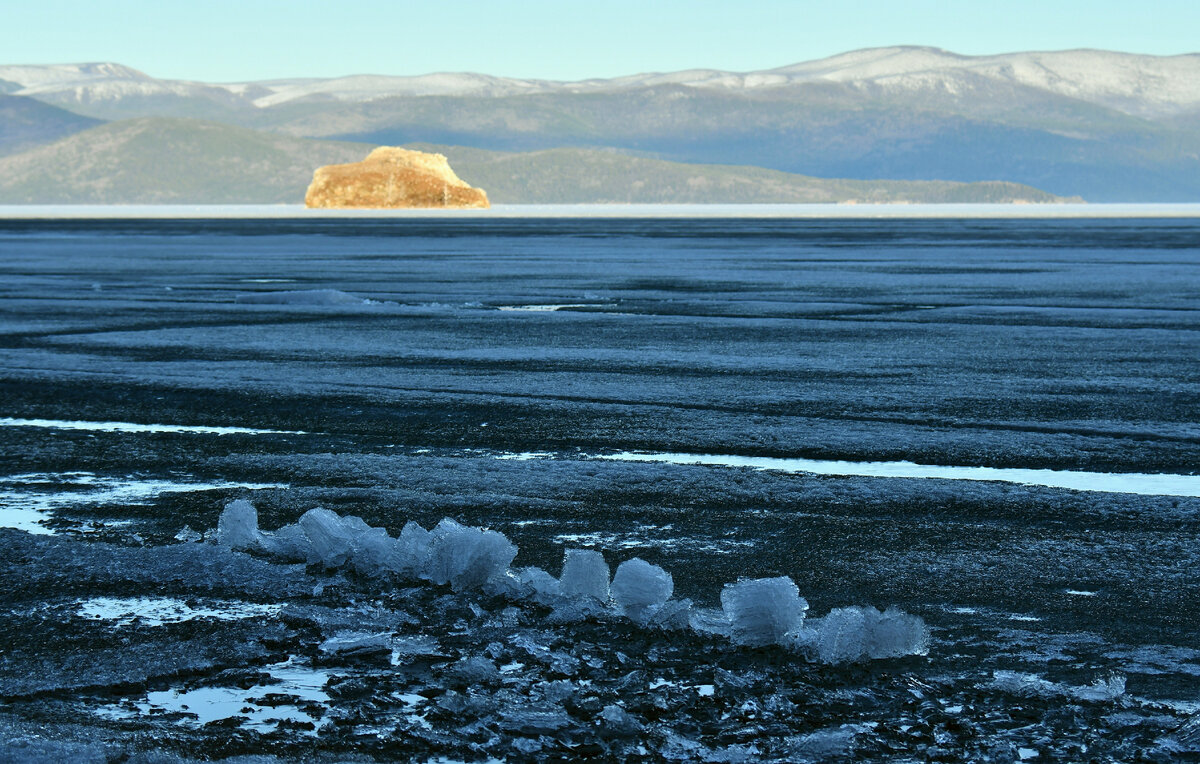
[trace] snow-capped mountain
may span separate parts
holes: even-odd
[[[0,79],[19,85],[19,89],[10,89],[10,94],[28,96],[62,105],[111,103],[133,98],[180,97],[189,98],[207,98],[226,101],[247,91],[247,86],[216,86],[203,83],[177,80],[157,79],[133,68],[113,63],[86,63],[37,66],[32,65],[0,66]]]
[[[1018,53],[990,56],[964,56],[933,48],[897,47],[857,51],[814,62],[802,63],[764,73],[788,78],[792,82],[822,79],[846,83],[870,83],[897,89],[919,89],[938,86],[951,90],[971,75],[1002,83],[1026,86],[1143,116],[1158,116],[1200,108],[1200,54],[1160,57],[1096,50]]]
[[[217,83],[159,79],[122,65],[102,63],[47,66],[0,66],[0,136],[0,154],[46,143],[101,120],[159,117],[202,119],[303,139],[322,138],[376,145],[400,145],[419,142],[519,152],[568,147],[609,149],[684,163],[754,166],[815,177],[894,180],[1007,181],[1094,201],[1200,201],[1200,54],[1160,57],[1090,50],[966,56],[928,47],[894,47],[856,51],[820,60],[749,73],[703,69],[564,82],[461,73],[402,76],[370,75]]]
[[[119,64],[104,63],[39,66],[0,66],[0,79],[20,86],[11,92],[63,104],[98,104],[132,98],[177,97],[211,99],[230,105],[266,108],[307,98],[361,103],[396,96],[454,96],[499,97],[531,93],[569,93],[604,92],[669,85],[728,90],[764,90],[822,82],[877,89],[891,93],[932,90],[951,95],[985,82],[1021,86],[1083,101],[1142,117],[1160,117],[1200,110],[1200,54],[1161,57],[1095,50],[1017,53],[989,56],[966,56],[928,47],[894,47],[862,50],[770,70],[737,72],[703,69],[568,82],[509,78],[470,73],[437,73],[414,76],[359,75],[333,78],[310,78],[238,83],[211,83],[158,79]]]

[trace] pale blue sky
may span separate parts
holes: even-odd
[[[770,68],[866,47],[902,44],[930,45],[968,54],[1088,47],[1165,55],[1200,51],[1200,0],[825,0],[744,0],[738,3],[703,0],[610,0],[602,3],[565,0],[462,0],[305,2],[301,0],[5,0],[0,5],[0,64],[117,61],[159,77],[222,81],[363,73],[420,74],[435,71],[473,71],[507,76],[575,79],[699,67],[739,70]]]

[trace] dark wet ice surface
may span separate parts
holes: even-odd
[[[1199,499],[977,481],[840,476],[599,458],[629,452],[1193,476],[1200,454],[1200,223],[1183,221],[366,221],[0,222],[0,526],[0,700],[0,719],[11,756],[88,760],[158,751],[185,758],[260,754],[300,760],[638,758],[690,760],[1178,760],[1200,752]],[[614,564],[638,555],[673,572],[676,594],[714,607],[724,582],[779,575],[793,577],[815,616],[849,604],[896,605],[927,620],[935,638],[928,656],[837,666],[811,664],[794,655],[601,619],[559,624],[546,608],[291,566],[192,542],[234,497],[251,499],[270,530],[319,505],[398,532],[408,519],[430,527],[444,516],[500,530],[521,548],[516,563],[558,572],[566,546],[598,548]]]

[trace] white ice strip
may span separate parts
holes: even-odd
[[[524,461],[553,458],[555,454],[551,452],[522,452],[520,453],[514,453],[502,454],[494,457],[499,460]],[[419,453],[428,451],[423,449],[413,453]]]
[[[26,419],[4,417],[0,419],[0,427],[23,427],[98,432],[162,433],[209,434],[221,435],[234,434],[274,434],[305,435],[304,431],[288,431],[235,427],[156,424],[148,424],[108,421],[101,422],[91,421],[37,419]]]
[[[552,312],[572,308],[602,307],[598,304],[592,303],[572,303],[570,304],[537,304],[506,306],[498,306],[499,311],[520,312]]]
[[[159,626],[170,623],[178,623],[203,618],[219,620],[239,620],[278,613],[282,605],[266,605],[236,601],[213,601],[192,605],[176,598],[149,597],[123,598],[97,597],[80,602],[79,613],[82,617],[110,622],[117,627],[128,626],[135,622],[147,626]]]
[[[993,481],[1085,491],[1145,495],[1200,497],[1200,475],[1133,473],[1114,473],[1011,468],[924,465],[906,461],[884,462],[860,462],[707,454],[622,452],[616,454],[598,455],[593,458],[622,461],[749,468],[757,470],[815,474],[819,475],[983,481]]]
[[[108,504],[140,504],[167,493],[236,489],[257,490],[288,488],[288,484],[267,484],[235,482],[183,482],[101,477],[86,473],[65,473],[59,476],[47,475],[25,475],[0,477],[0,527],[13,528],[40,535],[50,535],[55,533],[43,524],[54,510],[80,506],[96,506]],[[39,490],[37,483],[53,482],[55,491]],[[89,490],[60,490],[69,485],[87,485]]]

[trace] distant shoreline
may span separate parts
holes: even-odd
[[[489,209],[455,209],[340,210],[308,209],[300,205],[0,205],[0,220],[179,219],[411,219],[415,218],[502,219],[608,218],[693,219],[743,218],[748,219],[1101,219],[1110,218],[1139,219],[1200,218],[1200,203],[1138,204],[634,204],[496,205]]]

